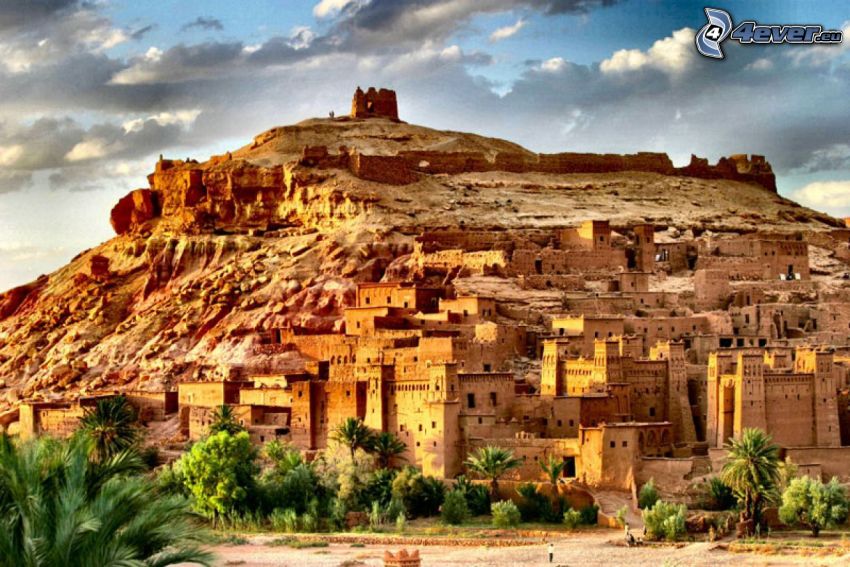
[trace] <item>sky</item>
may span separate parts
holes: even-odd
[[[666,0],[209,0],[201,2],[117,0],[0,0],[0,291],[58,269],[78,253],[112,237],[108,213],[117,200],[132,189],[144,187],[158,155],[200,159],[242,146],[263,130],[313,117],[347,113],[355,86],[395,88],[402,120],[437,128],[467,131],[513,140],[534,151],[667,152],[678,166],[687,163],[692,153],[712,159],[735,153],[764,154],[773,165],[781,194],[836,216],[850,216],[850,43],[833,46],[742,46],[726,41],[724,61],[710,60],[697,55],[693,35],[705,24],[704,3]],[[710,2],[730,12],[735,21],[752,20],[770,24],[818,24],[850,33],[850,6],[844,1],[784,1]]]

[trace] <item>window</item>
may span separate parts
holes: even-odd
[[[365,304],[368,305],[370,304],[370,297],[366,297],[365,300]]]
[[[484,372],[491,372],[491,364],[484,364],[483,366]]]
[[[610,441],[610,448],[615,448],[616,446],[616,442],[614,441]]]
[[[432,429],[436,429],[436,422],[434,421],[431,422]]]
[[[624,448],[628,446],[628,442],[624,440],[623,442],[622,440],[622,447],[624,447]]]
[[[467,395],[467,407],[471,409],[475,408],[476,406],[475,399],[475,395],[474,393],[470,393],[468,394]]]
[[[495,392],[490,392],[490,402],[492,406],[496,406],[497,404],[497,393]]]
[[[655,409],[654,407],[650,407],[649,410],[649,416],[654,417],[655,415]]]
[[[557,420],[557,426],[560,427],[562,426],[562,420],[558,419],[560,420]]]
[[[574,420],[570,419],[569,422],[569,426],[572,427],[574,426]]]

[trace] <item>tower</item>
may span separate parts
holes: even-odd
[[[543,354],[541,372],[541,394],[549,396],[561,396],[565,395],[565,385],[563,380],[561,379],[563,367],[559,345],[556,340],[546,340],[543,345]]]
[[[734,436],[739,438],[745,428],[757,428],[767,431],[767,424],[765,402],[764,357],[762,353],[738,353],[735,381]]]
[[[696,433],[688,395],[686,362],[684,344],[680,341],[664,341],[659,343],[652,349],[651,358],[655,360],[667,360],[668,364],[667,385],[667,400],[668,414],[667,418],[673,425],[674,439],[680,442],[696,442]]]
[[[654,267],[655,254],[654,231],[654,225],[650,224],[641,224],[634,227],[635,245],[637,250],[636,259],[636,266],[638,271],[647,272],[652,272]]]
[[[813,440],[815,446],[840,446],[840,428],[838,418],[837,393],[837,386],[833,369],[834,355],[832,349],[819,348],[815,349],[799,349],[796,354],[795,370],[800,373],[813,374],[812,402],[813,406]]]

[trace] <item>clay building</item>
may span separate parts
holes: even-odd
[[[355,92],[352,101],[351,118],[387,118],[393,120],[399,120],[398,112],[397,100],[395,91],[384,89],[377,90],[371,86],[365,93],[359,86]]]

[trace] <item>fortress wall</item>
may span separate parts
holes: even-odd
[[[386,156],[366,155],[359,153],[353,153],[349,160],[349,170],[357,177],[365,180],[394,185],[404,185],[416,181],[417,177],[413,170],[403,158],[398,156]]]

